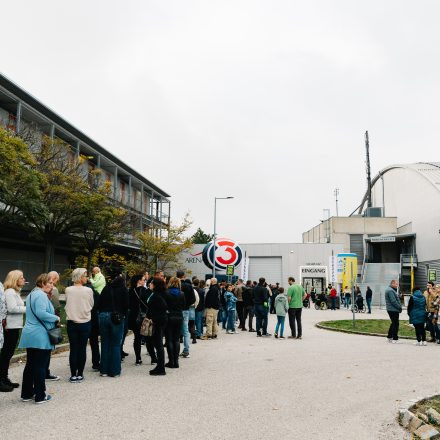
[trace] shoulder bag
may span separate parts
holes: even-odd
[[[39,322],[45,329],[49,337],[49,342],[50,340],[51,345],[56,345],[62,342],[63,341],[63,337],[61,332],[61,328],[57,327],[53,327],[55,328],[48,330],[44,323],[41,321],[35,313],[32,307],[32,299],[30,294],[29,299],[30,309],[35,317]]]
[[[115,310],[114,299],[113,290],[114,289],[110,288],[110,293],[112,304],[112,311],[110,316],[111,322],[115,325],[120,325],[124,318],[123,314],[118,311]]]
[[[140,334],[145,337],[151,337],[153,333],[153,321],[145,316],[142,321],[141,323],[140,330]],[[149,296],[147,300],[147,305],[154,294],[154,292],[152,292],[150,296]]]

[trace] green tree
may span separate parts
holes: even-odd
[[[36,162],[26,143],[12,133],[0,128],[0,223],[11,222],[16,224],[24,220],[24,213],[28,213],[32,211],[38,211],[38,200],[40,196],[40,174],[34,169]]]
[[[90,176],[89,180],[90,188],[90,193],[88,197],[84,198],[84,202],[81,207],[80,236],[81,236],[80,243],[86,252],[87,258],[87,270],[91,271],[92,258],[96,250],[106,244],[112,244],[124,235],[130,232],[133,220],[126,210],[118,206],[110,198],[111,191],[110,182],[102,183],[100,172],[97,172],[94,176]]]
[[[210,242],[213,238],[213,234],[208,234],[204,232],[201,228],[198,228],[194,235],[191,238],[193,243],[196,244],[205,244]]]
[[[182,252],[192,247],[193,243],[191,238],[185,236],[192,223],[187,213],[181,224],[176,226],[172,225],[166,228],[159,229],[154,228],[137,234],[137,238],[140,246],[138,257],[142,266],[148,268],[152,273],[156,270],[171,270],[176,268],[179,264],[179,257]]]
[[[80,231],[83,215],[81,207],[88,204],[91,194],[87,179],[87,172],[82,169],[81,162],[70,154],[70,147],[64,142],[59,139],[54,139],[44,136],[40,146],[32,148],[36,163],[35,170],[39,173],[40,179],[39,197],[35,200],[38,208],[24,213],[31,232],[43,241],[45,248],[44,271],[53,270],[55,245],[62,239],[69,238],[70,234]]]

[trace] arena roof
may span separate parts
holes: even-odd
[[[406,169],[411,170],[417,173],[427,180],[431,184],[440,192],[440,162],[417,162],[419,163],[407,164],[398,164],[389,166],[381,170],[372,180],[372,188],[375,184],[383,175],[392,170],[399,169]],[[363,210],[368,197],[368,193],[366,192],[359,207],[355,209],[351,215],[353,215],[357,210],[360,215]]]

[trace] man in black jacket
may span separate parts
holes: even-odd
[[[220,307],[220,293],[216,278],[212,278],[210,281],[210,287],[205,297],[206,321],[206,334],[200,339],[213,339],[217,337],[218,330],[217,317],[218,312]]]
[[[268,315],[268,305],[269,293],[265,285],[265,278],[260,278],[257,286],[253,290],[253,297],[255,310],[256,322],[257,337],[266,336],[272,336],[267,333]]]
[[[194,304],[196,299],[193,288],[191,284],[185,281],[185,273],[179,270],[176,274],[177,278],[181,279],[181,289],[184,295],[185,299],[185,305],[183,310],[183,314],[182,333],[184,341],[184,349],[180,356],[187,358],[189,357],[189,345],[190,335],[188,326],[189,320],[189,310],[190,306]]]

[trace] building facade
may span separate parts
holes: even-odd
[[[133,233],[125,236],[116,244],[117,248],[130,250],[137,249],[137,244],[133,234],[139,231],[151,228],[159,230],[170,223],[170,196],[163,190],[126,164],[20,87],[4,76],[0,74],[0,126],[21,136],[24,132],[37,142],[45,135],[55,139],[59,139],[69,146],[71,155],[80,159],[84,171],[100,170],[103,179],[111,183],[112,192],[111,197],[121,206],[128,210],[133,217],[138,219],[134,224]],[[22,231],[16,230],[0,233],[0,279],[8,270],[22,268],[29,277],[40,272],[43,259],[41,245],[31,238],[24,235]],[[56,250],[55,267],[60,270],[69,264],[68,257],[69,249],[61,246]]]

